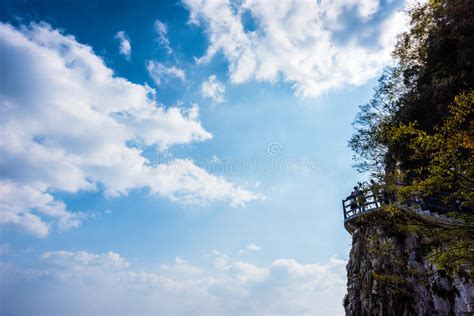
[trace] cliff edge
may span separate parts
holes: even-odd
[[[427,223],[431,225],[446,225],[446,218],[439,220],[433,216],[425,216],[401,210],[395,215],[389,211],[381,209],[380,211],[372,212],[346,222],[346,227],[352,236],[352,247],[349,261],[347,265],[347,292],[343,303],[347,315],[474,315],[474,288],[472,284],[472,273],[465,271],[458,272],[453,276],[442,270],[438,270],[434,264],[428,260],[432,245],[430,240],[426,240],[416,229],[408,229],[408,227],[426,226]]]

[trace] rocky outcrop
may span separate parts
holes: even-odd
[[[437,270],[426,258],[430,250],[423,238],[419,233],[401,229],[388,218],[386,213],[381,211],[368,214],[351,220],[348,230],[352,233],[352,247],[347,267],[348,287],[346,296],[344,300],[344,307],[347,315],[474,315],[474,288],[472,284],[472,276],[467,273],[461,273],[453,277],[441,270]],[[415,216],[411,221],[417,221]]]

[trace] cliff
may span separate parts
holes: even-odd
[[[456,273],[454,277],[442,270],[437,270],[434,264],[428,260],[432,243],[416,230],[407,229],[419,225],[449,225],[449,218],[406,211],[401,211],[396,215],[386,210],[380,210],[346,221],[346,227],[352,236],[352,248],[350,254],[350,259],[347,266],[348,288],[343,304],[347,315],[474,315],[474,288],[472,284],[472,274],[465,271]]]

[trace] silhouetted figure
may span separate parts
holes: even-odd
[[[357,202],[357,198],[359,193],[359,190],[357,186],[356,186],[352,189],[354,189],[351,193],[351,205],[350,203],[352,214],[354,215],[356,212],[358,206]]]
[[[353,192],[357,201],[358,207],[359,207],[359,211],[361,212],[365,211],[365,206],[366,200],[364,194],[364,192],[360,189],[362,186],[362,182],[361,184],[359,181],[358,186],[354,187],[354,192]]]
[[[380,185],[376,183],[373,179],[370,180],[371,186],[370,184],[370,189],[372,193],[375,204],[376,208],[377,207],[381,206],[380,199]]]

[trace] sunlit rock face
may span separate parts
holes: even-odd
[[[436,270],[435,266],[426,259],[430,250],[422,237],[416,233],[402,230],[388,220],[384,219],[383,214],[374,213],[363,219],[356,219],[351,223],[352,233],[352,247],[347,268],[348,281],[347,286],[347,292],[343,304],[347,315],[474,315],[474,287],[472,283],[472,273],[464,273],[451,277],[441,270]]]

